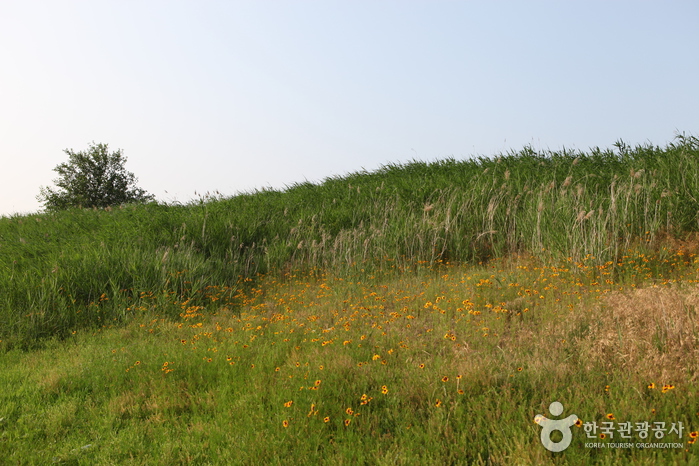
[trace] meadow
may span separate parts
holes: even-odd
[[[229,197],[207,194],[189,205],[148,204],[0,217],[0,459],[8,464],[697,464],[699,327],[697,323],[699,252],[699,139],[680,135],[667,147],[616,145],[614,150],[536,152],[529,148],[487,159],[417,162],[287,187],[284,191],[264,190]],[[554,454],[543,447],[535,415],[552,416],[548,406],[556,400],[579,419],[569,448]],[[675,448],[608,448],[616,442],[682,444]],[[630,435],[606,427],[633,423]]]

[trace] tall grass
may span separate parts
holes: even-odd
[[[679,237],[698,230],[699,138],[680,136],[664,148],[648,145],[631,148],[619,141],[613,150],[592,149],[587,153],[566,150],[537,152],[529,147],[490,159],[454,160],[387,165],[376,171],[331,178],[319,184],[299,183],[282,191],[262,190],[229,197],[208,194],[187,205],[132,205],[106,210],[80,210],[0,218],[0,345],[30,346],[46,337],[62,337],[81,327],[107,327],[144,312],[173,318],[192,306],[223,305],[236,307],[236,298],[261,273],[287,274],[294,270],[331,269],[340,274],[361,270],[452,262],[477,263],[520,252],[569,261],[593,260],[600,264],[617,263],[631,245],[658,250],[664,237]]]

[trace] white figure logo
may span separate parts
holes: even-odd
[[[566,418],[558,420],[549,419],[538,413],[533,420],[542,427],[541,436],[541,442],[545,448],[552,452],[560,452],[566,449],[570,444],[572,440],[572,435],[571,428],[579,418],[573,414]],[[564,409],[560,402],[556,401],[550,404],[549,409],[550,413],[554,416],[558,416],[562,414]],[[558,442],[553,442],[550,437],[552,432],[556,430],[562,432],[562,439]]]

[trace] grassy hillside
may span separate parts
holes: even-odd
[[[133,205],[104,210],[77,210],[0,218],[0,464],[126,464],[680,464],[697,465],[699,426],[699,292],[697,287],[699,266],[699,139],[681,137],[665,148],[617,144],[615,151],[536,153],[530,149],[491,159],[391,165],[376,171],[228,198],[208,195],[188,205]],[[547,415],[554,400],[580,419],[568,450],[551,454],[542,445],[535,415]],[[631,440],[592,429],[611,423],[634,423]],[[607,448],[611,442],[660,442],[660,447]],[[646,441],[635,427],[646,422],[652,426]]]
[[[631,148],[619,142],[614,150],[570,151],[538,153],[529,148],[490,159],[388,165],[373,173],[364,172],[326,180],[320,184],[300,183],[282,191],[267,190],[230,197],[206,196],[189,205],[142,205],[103,210],[75,210],[0,219],[0,316],[4,322],[0,334],[3,345],[30,345],[44,337],[62,337],[79,328],[112,325],[139,313],[156,309],[159,315],[178,317],[181,302],[205,303],[210,285],[226,290],[217,298],[234,307],[241,284],[261,273],[322,268],[345,274],[354,270],[446,262],[475,263],[524,251],[540,257],[580,259],[593,257],[597,264],[616,263],[631,245],[657,249],[663,239],[683,237],[697,231],[699,204],[699,139],[692,137],[680,137],[667,147],[642,146]]]

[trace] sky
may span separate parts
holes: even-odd
[[[303,181],[320,182],[327,178],[414,160],[462,159],[492,156],[529,146],[536,150],[608,148],[620,139],[629,144],[667,145],[679,132],[699,136],[699,1],[588,0],[544,1],[369,1],[267,0],[247,1],[107,0],[71,1],[0,0],[0,215],[37,212],[43,207],[36,198],[42,186],[53,187],[58,174],[52,169],[69,159],[64,150],[85,151],[92,142],[108,144],[110,151],[121,149],[140,186],[163,202],[189,202],[208,192],[227,196],[264,188],[281,189]]]

